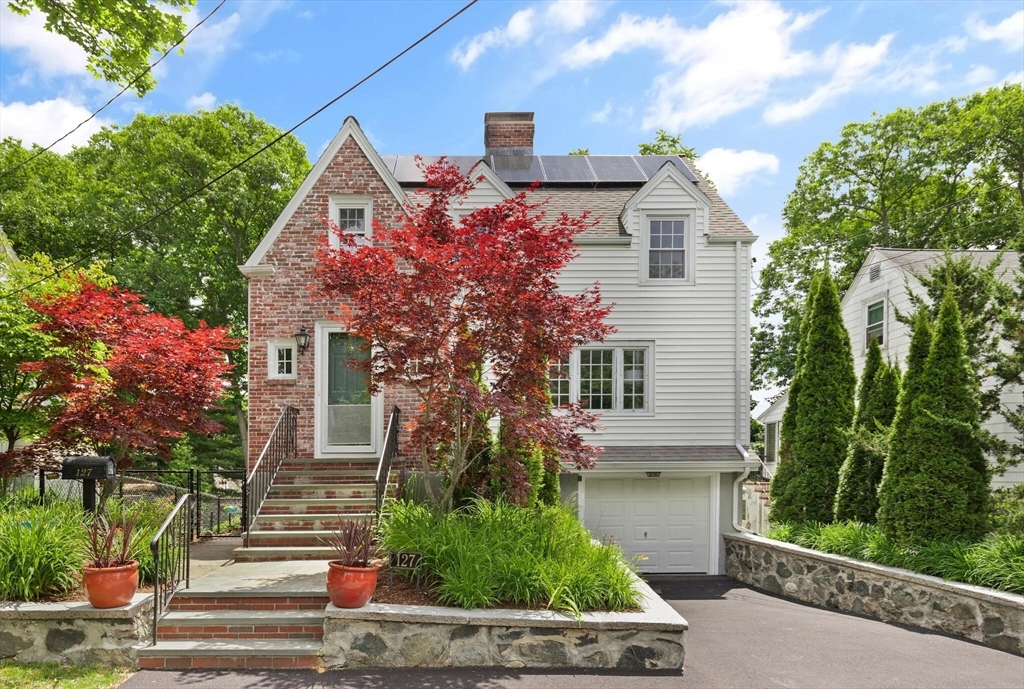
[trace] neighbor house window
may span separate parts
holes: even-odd
[[[578,401],[583,408],[603,412],[621,412],[626,413],[649,412],[652,407],[650,380],[653,346],[647,342],[631,345],[609,346],[581,348],[570,359],[552,363],[549,367],[549,388],[553,405],[557,408],[567,406]]]
[[[680,219],[650,219],[649,224],[648,269],[648,278],[653,279],[682,279],[686,277],[685,270],[684,221]]]
[[[771,463],[777,461],[777,434],[778,422],[774,422],[765,424],[765,463]]]
[[[867,326],[865,330],[865,348],[869,347],[872,339],[876,339],[880,345],[884,345],[885,306],[884,301],[879,301],[867,306]]]
[[[272,379],[292,379],[296,377],[295,341],[293,337],[287,339],[271,340],[268,344],[268,377]]]
[[[570,363],[568,359],[565,359],[549,363],[549,391],[552,404],[555,408],[568,406],[571,404],[570,389]]]

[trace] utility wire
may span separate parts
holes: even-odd
[[[88,117],[62,136],[44,148],[37,151],[27,159],[8,169],[0,172],[0,180],[26,165],[61,142],[95,117],[131,88],[185,41],[191,33],[197,29],[210,18],[225,4],[226,0],[222,0],[219,4],[201,20],[187,31],[178,42],[173,45],[145,69],[134,77],[116,94],[97,110],[91,113]]]
[[[178,200],[132,228],[123,232],[121,237],[115,237],[114,241],[132,236],[139,230],[178,207],[272,147],[378,74],[432,36],[480,1],[472,0],[460,9],[407,47],[334,98],[329,101],[286,131],[263,146],[253,153]],[[70,262],[33,282],[19,288],[0,295],[0,300],[15,296],[43,282],[59,275],[65,271],[88,260],[93,254],[92,253]]]

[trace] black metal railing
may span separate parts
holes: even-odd
[[[393,460],[398,453],[398,447],[400,412],[398,406],[393,406],[391,412],[385,437],[385,441],[381,454],[375,478],[376,506],[376,511],[379,516],[385,497]]]
[[[189,587],[192,516],[193,494],[187,493],[180,498],[172,511],[155,534],[150,543],[150,547],[154,562],[154,587],[152,641],[154,646],[157,641],[157,632],[160,618],[167,610],[171,599],[184,582],[184,589]]]
[[[297,443],[297,421],[298,409],[286,405],[256,463],[245,482],[245,493],[243,523],[245,547],[248,547],[251,528],[266,497],[283,460],[295,456]]]

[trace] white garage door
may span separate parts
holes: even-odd
[[[647,559],[637,563],[640,569],[651,572],[708,572],[710,532],[709,478],[586,478],[584,489],[585,525],[598,539],[611,537],[622,546],[628,556],[641,556]]]

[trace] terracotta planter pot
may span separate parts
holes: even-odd
[[[83,579],[83,586],[87,599],[93,607],[103,609],[123,606],[128,604],[138,589],[139,578],[137,561],[124,566],[105,568],[96,568],[89,565],[84,566]]]
[[[330,600],[335,606],[343,608],[360,608],[369,602],[376,587],[379,566],[367,567],[350,567],[342,565],[340,561],[330,561],[327,579],[327,589]]]

